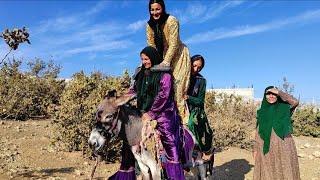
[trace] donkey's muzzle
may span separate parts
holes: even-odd
[[[98,129],[95,128],[91,131],[90,136],[88,142],[90,148],[94,150],[95,151],[99,152],[99,151],[103,150],[103,148],[107,139],[102,135]]]

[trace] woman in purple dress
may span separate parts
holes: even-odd
[[[162,59],[155,48],[148,46],[141,51],[140,55],[143,66],[140,71],[135,77],[135,91],[137,95],[137,106],[143,112],[142,121],[148,121],[155,120],[157,123],[156,128],[160,135],[160,139],[166,154],[167,161],[164,164],[164,168],[167,178],[176,180],[185,179],[184,176],[182,166],[180,162],[179,152],[181,140],[179,133],[181,125],[181,120],[178,114],[176,105],[174,104],[173,77],[169,71],[164,71],[158,70],[154,71],[150,70],[153,66],[161,63]]]
[[[163,69],[151,70],[153,66],[161,63],[162,59],[155,48],[148,46],[141,51],[140,55],[142,63],[142,66],[138,73],[134,76],[135,82],[134,87],[130,90],[129,94],[135,93],[137,97],[137,107],[142,113],[142,119],[145,123],[154,120],[157,122],[156,129],[159,133],[160,139],[165,152],[165,162],[162,162],[164,171],[165,178],[172,180],[183,180],[185,179],[181,162],[182,143],[180,135],[181,125],[181,119],[177,112],[177,108],[174,102],[173,78],[169,69]],[[122,152],[122,160],[120,170],[109,179],[122,180],[135,180],[136,178],[134,174],[134,157],[129,147],[123,145]]]

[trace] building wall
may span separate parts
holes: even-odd
[[[207,92],[224,93],[228,95],[232,95],[244,97],[242,98],[249,100],[254,100],[254,89],[252,88],[228,88],[224,89],[220,88],[222,89],[207,89]]]

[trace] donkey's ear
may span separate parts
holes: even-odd
[[[115,102],[117,105],[117,106],[121,106],[125,104],[134,98],[135,98],[135,95],[131,94],[128,94],[121,96],[116,99]]]
[[[105,98],[110,98],[118,96],[117,95],[117,91],[113,89],[113,90],[108,91],[105,96]]]

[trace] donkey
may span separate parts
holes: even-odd
[[[157,164],[155,159],[148,150],[139,147],[140,143],[142,139],[141,137],[143,125],[140,111],[136,108],[131,106],[128,102],[135,97],[131,95],[126,95],[118,97],[116,95],[116,91],[110,91],[105,97],[99,105],[96,114],[96,118],[97,122],[95,126],[92,130],[88,141],[89,145],[94,148],[94,151],[101,151],[107,142],[113,137],[118,137],[127,142],[131,146],[131,150],[141,170],[142,176],[146,179],[154,179],[156,180],[161,179],[161,173],[160,168]],[[186,130],[185,136],[188,136],[189,147],[184,147],[189,160],[188,164],[184,167],[191,167],[195,165],[195,161],[191,162],[194,145],[195,139],[191,133]],[[202,179],[206,179],[206,171],[203,166],[202,169],[199,165],[199,175]]]
[[[99,105],[96,114],[96,118],[97,122],[95,127],[91,132],[89,139],[89,145],[94,148],[94,151],[99,152],[105,146],[106,142],[110,140],[113,137],[118,137],[128,143],[134,156],[138,163],[142,174],[145,179],[161,179],[161,174],[159,169],[155,160],[149,152],[142,147],[140,151],[139,145],[141,140],[142,129],[143,123],[142,125],[141,112],[127,103],[135,97],[131,95],[128,95],[117,97],[115,91],[110,91],[104,99]]]

